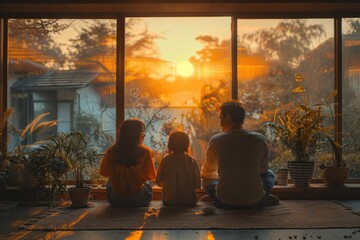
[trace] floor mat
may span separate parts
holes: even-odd
[[[38,230],[116,230],[125,229],[129,230],[148,229],[255,229],[319,228],[335,228],[360,227],[360,216],[354,213],[340,204],[332,201],[316,200],[282,200],[279,205],[269,207],[259,210],[235,210],[215,209],[214,214],[204,214],[203,207],[209,207],[212,203],[200,202],[196,207],[166,207],[162,205],[161,201],[153,201],[149,207],[144,208],[122,209],[109,207],[108,203],[104,201],[95,201],[92,207],[79,209],[62,208],[57,211],[38,216],[26,222],[21,229]]]
[[[10,210],[18,206],[18,203],[10,202],[0,202],[0,212],[5,212]]]
[[[337,202],[342,205],[346,208],[350,210],[355,213],[360,214],[360,200],[342,200]]]

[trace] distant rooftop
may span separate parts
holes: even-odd
[[[46,90],[61,89],[76,89],[83,88],[96,78],[100,73],[95,72],[80,70],[59,70],[57,71],[49,71],[44,74],[40,75],[35,75],[28,77],[20,79],[12,85],[12,89],[17,92],[22,91]]]

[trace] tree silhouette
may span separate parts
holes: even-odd
[[[50,60],[54,62],[53,64],[61,65],[65,63],[65,56],[62,52],[60,48],[56,43],[54,39],[54,34],[60,34],[64,30],[70,26],[64,23],[60,23],[59,19],[9,19],[9,37],[10,41],[13,41],[17,52],[34,52],[38,54],[32,54],[32,59],[11,59],[12,57],[16,58],[17,55],[12,55],[12,52],[9,53],[10,60],[21,61],[25,60],[29,60],[43,64],[49,66],[49,62]],[[11,72],[11,64],[10,67],[10,74]]]
[[[244,34],[243,38],[244,42],[257,44],[257,51],[269,61],[277,60],[280,66],[284,66],[286,65],[292,68],[296,68],[304,58],[306,53],[310,50],[314,39],[318,39],[324,35],[325,31],[322,25],[316,24],[308,25],[306,19],[292,19],[290,20],[284,20],[279,22],[276,27],[264,28],[250,34]]]

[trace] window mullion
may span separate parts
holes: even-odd
[[[232,73],[232,87],[231,85],[232,93],[232,99],[237,100],[238,98],[238,82],[237,75],[238,77],[237,58],[237,32],[237,20],[236,16],[232,16],[231,23],[231,28],[232,26],[231,33],[231,43],[232,41],[231,48],[231,53]]]
[[[123,16],[117,19],[117,28],[116,35],[117,33],[116,48],[116,128],[117,136],[121,124],[124,120],[125,102],[125,17]]]
[[[2,18],[4,19],[0,19],[0,97],[1,95],[0,100],[1,101],[0,106],[0,118],[1,120],[4,113],[7,108],[8,103],[7,99],[8,95],[7,90],[7,84],[8,66],[7,68],[8,60],[8,25],[8,19],[6,18]],[[6,146],[7,132],[5,127],[0,139],[0,150],[3,152],[4,149],[6,149]]]
[[[342,70],[342,47],[343,43],[342,38],[342,19],[341,17],[337,17],[334,22],[335,36],[335,89],[337,89],[337,94],[335,97],[335,122],[336,134],[335,139],[338,143],[342,144],[342,83],[343,79]],[[340,155],[342,155],[341,153],[340,151]]]

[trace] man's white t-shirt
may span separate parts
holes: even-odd
[[[216,196],[219,201],[225,204],[235,206],[248,206],[258,203],[265,195],[262,180],[259,174],[267,172],[268,168],[269,152],[265,137],[261,134],[245,129],[236,129],[216,134],[212,137],[209,142],[205,160],[201,170],[201,177],[207,179],[220,179],[216,189]]]

